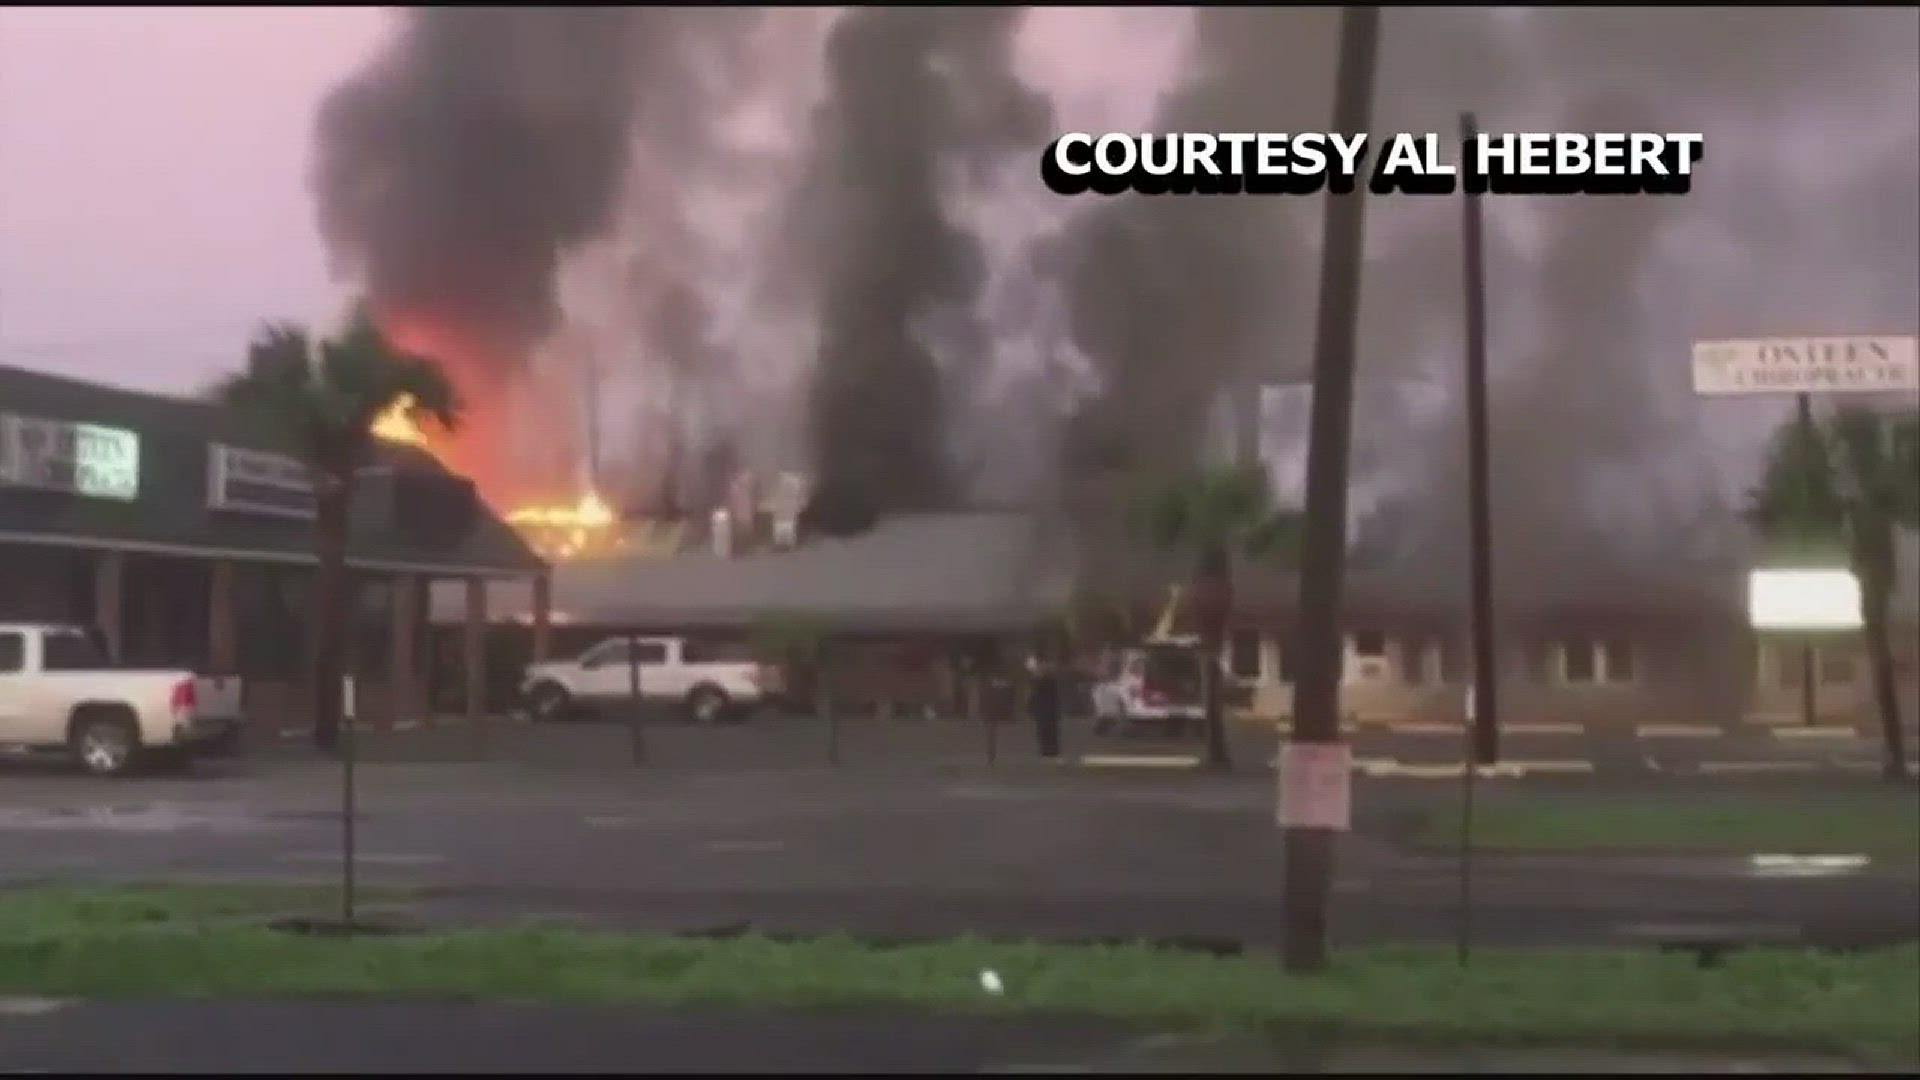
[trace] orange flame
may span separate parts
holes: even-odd
[[[506,514],[505,520],[523,535],[535,552],[549,559],[564,559],[599,554],[608,554],[626,547],[616,528],[620,523],[618,516],[596,492],[588,491],[573,505],[533,505],[521,507]]]
[[[426,433],[417,422],[415,415],[417,405],[412,395],[402,394],[374,419],[369,429],[371,434],[379,439],[429,449],[429,441]]]

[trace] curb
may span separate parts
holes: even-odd
[[[397,732],[431,731],[470,727],[476,722],[463,718],[415,719],[373,724],[362,730],[363,734],[379,735]],[[314,730],[311,725],[297,727],[282,727],[274,730],[278,737],[284,739],[295,739],[311,737]],[[484,719],[478,723],[517,726],[527,725],[532,722],[526,717],[508,714]],[[350,728],[354,726],[350,720],[345,726]]]

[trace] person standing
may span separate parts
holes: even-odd
[[[1035,725],[1038,746],[1041,756],[1051,762],[1060,758],[1060,732],[1062,705],[1061,676],[1058,665],[1046,653],[1037,651],[1029,660],[1030,683],[1029,710]]]

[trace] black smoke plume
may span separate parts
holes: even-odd
[[[1314,260],[1309,230],[1317,209],[1305,200],[1249,198],[1150,198],[1123,196],[1095,207],[1071,226],[1049,256],[1067,277],[1070,318],[1079,347],[1092,359],[1101,387],[1068,423],[1062,461],[1068,487],[1104,475],[1179,465],[1200,451],[1210,411],[1227,385],[1298,377],[1307,370]],[[1321,11],[1218,8],[1196,13],[1196,77],[1165,100],[1150,128],[1157,131],[1300,131],[1324,129],[1330,114],[1334,13]]]
[[[969,156],[1015,146],[1044,144],[1049,116],[1043,99],[1022,84],[1012,70],[1011,39],[1022,14],[1017,8],[914,9],[859,8],[845,15],[827,41],[827,97],[817,118],[815,159],[797,199],[805,250],[817,254],[822,293],[819,354],[810,392],[809,411],[816,486],[808,524],[827,532],[859,532],[883,512],[949,505],[960,493],[946,451],[947,392],[933,327],[966,312],[982,282],[981,256],[973,239],[949,221],[942,204],[944,170],[967,166]]]
[[[320,112],[317,186],[322,230],[345,268],[359,277],[382,313],[401,313],[458,336],[491,363],[520,363],[555,321],[554,275],[567,248],[599,235],[619,194],[637,98],[632,76],[639,13],[619,8],[433,8],[407,9],[398,39],[381,57],[329,96]]]

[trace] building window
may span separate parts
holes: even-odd
[[[1790,690],[1799,690],[1803,685],[1803,677],[1804,663],[1802,651],[1799,647],[1787,646],[1776,646],[1771,653],[1772,663],[1779,688]]]
[[[1854,652],[1845,646],[1826,646],[1819,650],[1818,659],[1819,663],[1818,674],[1819,684],[1827,686],[1847,686],[1854,683],[1856,676],[1856,666]]]
[[[1384,658],[1387,648],[1386,635],[1377,631],[1362,631],[1355,634],[1352,639],[1354,654],[1364,658]]]
[[[1428,680],[1429,654],[1432,650],[1429,642],[1424,639],[1410,639],[1402,643],[1402,653],[1401,670],[1403,681],[1407,686],[1423,686]]]
[[[24,635],[17,633],[0,633],[0,674],[21,672],[24,667]]]
[[[1237,679],[1258,680],[1261,676],[1261,642],[1259,633],[1249,630],[1239,630],[1230,635],[1227,650],[1227,662],[1230,673]]]
[[[1604,681],[1611,683],[1630,683],[1636,678],[1635,657],[1631,642],[1621,639],[1614,639],[1602,643],[1601,662]]]
[[[1562,667],[1562,681],[1571,684],[1588,684],[1600,681],[1595,643],[1584,638],[1575,638],[1565,641],[1561,647]]]
[[[1546,673],[1542,681],[1550,681],[1556,677],[1562,684],[1577,685],[1618,684],[1634,682],[1636,660],[1631,642],[1619,639],[1599,640],[1574,636],[1545,649],[1546,655],[1542,661]]]
[[[1552,642],[1540,640],[1530,640],[1523,645],[1523,661],[1528,680],[1535,683],[1549,683],[1555,681],[1556,671],[1556,656]]]

